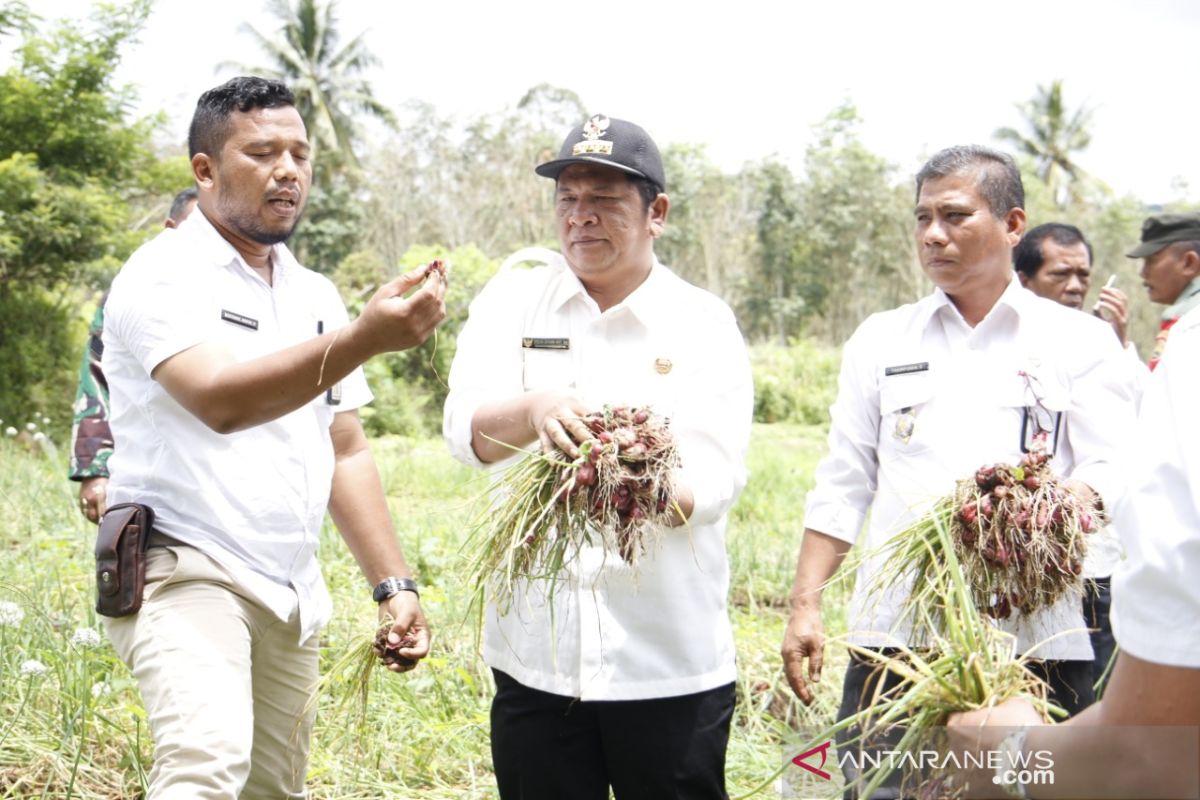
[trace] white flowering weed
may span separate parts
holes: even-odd
[[[14,627],[20,624],[25,615],[23,609],[18,605],[10,601],[0,601],[0,626]]]
[[[30,659],[23,662],[19,669],[21,675],[34,677],[43,675],[48,671],[48,667],[41,662],[35,659]]]

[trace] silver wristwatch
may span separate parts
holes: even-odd
[[[419,597],[418,585],[412,578],[387,577],[375,586],[372,593],[372,597],[375,602],[381,603],[402,591],[410,591]]]

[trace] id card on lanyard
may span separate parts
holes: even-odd
[[[1023,407],[1020,435],[1020,448],[1022,453],[1028,453],[1037,447],[1049,457],[1055,456],[1062,424],[1063,412],[1050,410],[1044,403],[1044,393],[1037,377],[1023,370],[1018,373],[1024,380],[1027,394],[1034,402]]]

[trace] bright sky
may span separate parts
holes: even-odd
[[[990,4],[952,0],[830,2],[745,0],[707,4],[669,0],[592,0],[371,2],[344,0],[338,5],[345,41],[360,31],[383,62],[372,77],[377,97],[393,106],[418,98],[461,121],[515,104],[528,88],[543,82],[576,90],[591,111],[638,121],[660,142],[703,143],[720,167],[734,172],[745,163],[777,154],[799,170],[815,124],[846,98],[858,106],[866,144],[909,176],[935,149],[967,142],[995,143],[991,133],[1000,125],[1020,126],[1016,104],[1033,96],[1037,86],[1061,77],[1068,105],[1094,107],[1093,143],[1078,159],[1082,166],[1117,190],[1152,204],[1184,199],[1200,203],[1200,106],[1193,91],[1200,57],[1200,3],[1195,0],[1013,0]],[[159,0],[139,45],[129,51],[119,77],[139,88],[142,111],[165,109],[180,143],[197,96],[232,73],[214,70],[224,61],[260,63],[259,51],[239,26],[246,21],[266,33],[277,29],[263,0]],[[30,4],[45,18],[87,15],[87,0],[42,0]]]

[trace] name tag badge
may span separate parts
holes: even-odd
[[[885,370],[885,376],[903,375],[929,371],[929,362],[917,362],[915,363],[886,367]]]
[[[524,337],[521,340],[523,349],[532,349],[570,350],[569,338]]]
[[[257,330],[259,326],[258,320],[232,311],[222,309],[221,314],[221,320],[252,330]]]

